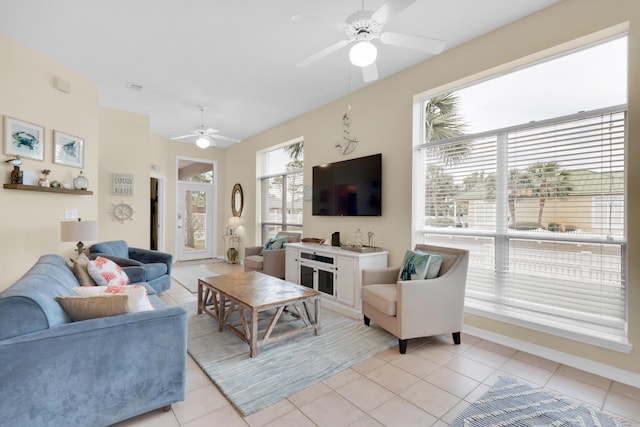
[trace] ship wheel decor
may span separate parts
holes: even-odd
[[[127,220],[134,220],[133,215],[135,212],[132,205],[122,201],[119,203],[113,205],[111,212],[115,219],[118,220],[123,224]]]

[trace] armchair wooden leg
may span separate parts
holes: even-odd
[[[367,326],[370,326],[370,318],[366,317],[368,316],[363,316],[364,320],[364,324]]]
[[[406,339],[399,339],[399,350],[400,354],[404,354],[406,353],[408,340]]]
[[[454,344],[459,345],[461,342],[460,332],[455,332],[451,334],[453,338]]]
[[[169,412],[171,409],[171,405],[165,405],[167,406],[163,406],[162,409],[163,412]]]

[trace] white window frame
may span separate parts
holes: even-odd
[[[496,211],[505,213],[496,217],[496,230],[480,231],[476,230],[470,231],[465,228],[450,228],[446,230],[425,229],[424,201],[426,188],[423,178],[418,176],[424,169],[422,157],[416,153],[424,146],[424,102],[439,93],[450,92],[473,83],[468,81],[463,84],[453,84],[448,88],[440,88],[436,91],[419,95],[414,98],[414,112],[413,116],[414,132],[412,223],[413,244],[427,242],[432,237],[446,238],[453,242],[457,237],[473,239],[485,242],[484,247],[490,248],[489,252],[478,254],[481,263],[487,264],[508,265],[509,253],[509,239],[538,241],[540,237],[527,233],[515,233],[507,231],[508,216],[506,191],[505,196],[496,201]],[[466,312],[479,315],[503,322],[591,344],[626,353],[631,352],[632,346],[628,341],[625,316],[624,336],[614,337],[607,334],[599,334],[592,331],[584,331],[577,327],[572,330],[559,326],[552,321],[548,322],[511,312],[503,306],[488,301],[483,307],[469,305],[467,298]],[[607,236],[605,243],[611,243],[620,247],[621,275],[624,283],[627,275],[626,235],[617,237]],[[505,161],[506,150],[498,148],[496,155],[498,159],[498,175],[503,174],[502,183],[496,182],[497,188],[506,190],[506,170],[499,165]],[[600,244],[604,241],[594,238],[594,242],[575,236],[574,241],[582,240],[586,243]],[[478,138],[498,134],[498,129],[473,136]],[[611,110],[626,111],[626,105],[611,107]],[[566,236],[562,238],[552,237],[551,240],[566,241]],[[625,193],[622,197],[625,204],[627,190],[625,186]],[[451,141],[439,141],[435,144],[444,144]],[[467,139],[470,137],[466,136],[458,139]],[[496,281],[501,273],[497,272]],[[625,139],[625,153],[627,143]],[[522,125],[523,129],[528,125]]]

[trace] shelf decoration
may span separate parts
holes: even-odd
[[[87,190],[89,184],[89,180],[83,175],[83,171],[80,171],[80,173],[73,181],[73,185],[74,189],[79,190]]]

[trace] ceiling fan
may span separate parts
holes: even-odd
[[[211,128],[205,128],[204,123],[204,112],[206,108],[200,105],[199,107],[201,114],[201,126],[194,128],[192,133],[176,137],[169,138],[172,140],[177,140],[194,137],[197,137],[196,142],[197,146],[204,149],[212,145],[216,145],[214,139],[224,140],[235,143],[239,142],[239,140],[221,135],[218,134],[218,130]]]
[[[398,46],[434,54],[440,53],[445,48],[445,42],[441,40],[408,34],[383,31],[383,27],[394,17],[412,5],[417,0],[388,0],[375,11],[364,10],[364,0],[362,0],[362,9],[350,15],[341,27],[348,37],[312,55],[296,64],[297,67],[304,67],[354,42],[349,54],[351,63],[362,68],[364,81],[369,82],[378,79],[378,73],[375,61],[377,56],[377,48],[371,41],[378,40],[384,44]],[[297,20],[296,15],[292,19]]]

